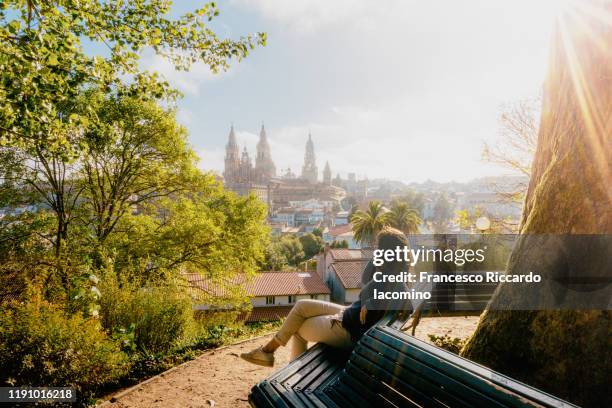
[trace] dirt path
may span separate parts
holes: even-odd
[[[248,392],[253,385],[273,372],[274,368],[265,368],[249,364],[239,358],[240,353],[254,348],[265,343],[270,336],[260,338],[205,353],[196,359],[133,387],[128,393],[122,392],[115,394],[118,400],[113,403],[105,403],[103,407],[132,407],[136,408],[165,407],[248,407]],[[416,336],[427,341],[427,334],[446,335],[453,337],[468,337],[474,330],[478,322],[478,317],[439,317],[437,318],[423,318],[416,331]],[[284,347],[277,352],[277,368],[288,362],[288,348]]]

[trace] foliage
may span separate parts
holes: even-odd
[[[194,62],[203,61],[213,72],[227,68],[232,58],[240,60],[257,44],[264,44],[266,39],[263,33],[235,41],[218,38],[206,25],[219,13],[213,2],[177,18],[170,18],[171,2],[159,0],[137,2],[59,1],[10,0],[0,3],[0,63],[3,75],[0,84],[0,128],[4,130],[2,137],[3,142],[36,145],[43,141],[46,146],[68,156],[79,150],[63,130],[66,126],[75,127],[97,120],[95,115],[74,113],[67,117],[61,115],[62,105],[74,98],[86,87],[94,87],[121,95],[151,96],[156,98],[175,95],[158,76],[141,70],[138,61],[144,50],[151,50],[168,59],[179,69],[188,69]],[[104,48],[104,53],[87,54],[82,46],[87,43]]]
[[[322,251],[324,247],[324,243],[321,237],[317,236],[312,233],[307,233],[300,237],[299,236],[299,240],[302,246],[304,253],[304,259],[309,259],[318,254]]]
[[[286,269],[289,266],[288,261],[282,246],[279,239],[273,239],[265,249],[264,260],[262,263],[262,270],[278,271]]]
[[[228,278],[239,272],[250,274],[254,272],[258,263],[262,260],[267,238],[268,230],[264,223],[265,211],[263,204],[253,197],[241,197],[218,188],[205,195],[181,196],[161,199],[146,205],[141,205],[141,213],[125,215],[117,226],[120,231],[109,240],[108,245],[116,254],[114,269],[121,273],[135,275],[147,280],[153,280],[173,276],[183,267],[191,271],[200,271],[212,279],[223,277]]]
[[[113,230],[120,218],[134,207],[151,200],[191,191],[206,192],[206,187],[195,169],[195,153],[189,148],[185,129],[178,125],[173,111],[163,109],[152,101],[141,101],[135,97],[113,98],[105,97],[99,93],[84,95],[88,101],[88,108],[95,111],[100,123],[87,129],[82,140],[87,146],[80,159],[81,176],[93,237],[100,242],[104,241]]]
[[[409,207],[407,203],[400,201],[392,201],[391,208],[389,215],[389,225],[401,231],[406,234],[415,234],[419,232],[419,227],[422,222],[416,210]]]
[[[396,201],[406,203],[408,207],[416,211],[418,216],[422,219],[422,215],[425,204],[425,196],[422,192],[412,191],[414,190],[409,190],[404,192],[402,196],[398,197]]]
[[[390,224],[390,217],[388,211],[383,206],[381,202],[374,200],[369,203],[367,211],[361,210],[357,210],[350,219],[353,226],[353,231],[355,240],[369,246],[373,245],[375,239],[378,233],[386,226]]]
[[[9,210],[0,220],[0,301],[4,312],[0,318],[0,358],[4,372],[15,385],[75,385],[86,391],[123,376],[131,364],[132,372],[154,360],[163,362],[168,354],[195,341],[200,334],[185,287],[177,286],[182,272],[198,272],[217,282],[230,282],[234,273],[252,274],[262,260],[270,232],[265,225],[265,206],[254,197],[242,198],[224,190],[214,176],[200,171],[184,128],[177,124],[173,102],[178,93],[156,74],[140,70],[139,57],[150,51],[169,59],[178,69],[189,69],[194,62],[202,62],[214,72],[228,68],[230,61],[243,59],[255,45],[265,43],[265,33],[234,40],[218,38],[207,23],[219,13],[213,2],[180,17],[171,17],[171,2],[156,0],[129,2],[8,0],[0,3],[0,206]],[[24,290],[31,281],[41,289],[33,295]],[[25,300],[24,304],[6,306],[7,298]]]
[[[152,354],[169,351],[190,335],[194,323],[191,299],[178,289],[170,286],[137,288],[132,285],[117,286],[112,280],[107,279],[101,285],[102,296],[100,302],[100,314],[102,324],[106,331],[121,340],[123,347],[129,350]]]
[[[323,234],[322,229],[317,227],[313,229],[312,234],[321,238],[322,238]],[[338,204],[336,203],[335,203],[336,205]]]
[[[0,365],[3,369],[0,373],[0,382],[6,384],[41,386],[72,386],[85,395],[105,383],[113,381],[127,370],[127,357],[113,341],[106,336],[97,320],[92,318],[84,318],[80,313],[68,314],[59,307],[42,300],[40,293],[32,293],[28,302],[17,304],[5,305],[0,312]]]
[[[281,270],[288,266],[295,267],[305,259],[305,252],[300,239],[293,235],[287,235],[272,240],[266,250],[266,258],[264,264],[264,268],[268,270]]]
[[[436,346],[456,354],[458,354],[466,343],[468,338],[451,337],[447,335],[441,336],[434,335],[432,334],[428,334],[429,340]]]
[[[202,351],[231,344],[241,340],[267,334],[278,329],[282,321],[248,323],[246,324],[234,321],[236,316],[232,313],[223,312],[210,321],[208,316],[204,319],[199,319],[197,335],[186,346],[177,348],[168,353],[150,354],[144,354],[140,353],[133,356],[130,372],[122,380],[124,385],[132,384],[140,381],[144,378],[152,376],[169,369],[184,362],[196,358]]]
[[[476,220],[484,214],[482,210],[478,205],[472,209],[468,209],[468,208],[455,211],[455,221],[461,229],[465,230],[469,230],[475,227]]]
[[[349,248],[349,245],[347,241],[346,240],[342,240],[340,241],[334,240],[330,245],[331,248],[338,249],[344,248],[347,249]]]

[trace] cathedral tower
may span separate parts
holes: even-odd
[[[246,147],[245,145],[242,155],[240,163],[240,183],[248,183],[251,181],[252,173],[252,165],[251,160],[247,151]]]
[[[226,183],[233,183],[238,182],[240,169],[240,164],[239,149],[234,131],[233,124],[230,130],[228,142],[226,146],[226,150],[224,171],[223,175]]]
[[[266,132],[263,123],[262,125],[259,140],[257,144],[257,151],[255,163],[255,173],[257,181],[261,183],[267,183],[272,178],[276,176],[276,169],[271,157],[270,147],[268,143]]]
[[[323,183],[327,185],[331,185],[331,180],[332,176],[330,167],[328,162],[327,160],[323,171]]]
[[[314,146],[310,132],[306,147],[304,159],[304,164],[302,168],[302,178],[307,180],[311,183],[316,183],[318,178],[318,170],[316,164],[316,160],[314,150]]]

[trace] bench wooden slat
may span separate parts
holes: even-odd
[[[373,399],[384,406],[388,404],[391,406],[412,407],[419,407],[420,405],[405,396],[398,393],[390,393],[388,387],[376,381],[372,381],[371,376],[366,373],[354,364],[353,362],[349,361],[345,369],[348,375],[340,377],[339,381],[348,382],[354,382],[365,389],[371,388],[371,393],[376,393],[378,399]],[[424,396],[423,396],[423,400],[431,400]],[[428,406],[435,406],[431,399],[432,404]],[[387,397],[383,399],[382,394]]]
[[[336,380],[327,386],[326,392],[330,394],[333,399],[340,397],[337,402],[342,402],[341,406],[348,406],[344,405],[344,401],[348,401],[351,405],[350,406],[366,407],[370,405],[366,399],[358,392],[346,384]]]
[[[376,350],[381,350],[389,364],[395,364],[394,372],[401,373],[397,376],[408,383],[413,384],[423,391],[445,403],[455,406],[481,406],[502,408],[506,406],[494,400],[465,384],[447,375],[445,371],[440,370],[413,356],[405,354],[381,341],[378,337],[364,336],[361,343]],[[383,336],[383,333],[371,333]]]
[[[451,403],[453,407],[463,407],[467,408],[469,405],[460,399],[455,398],[452,394],[445,393],[444,390],[429,382],[421,378],[413,372],[401,372],[399,376],[393,374],[393,370],[386,369],[381,363],[381,357],[375,363],[373,360],[377,354],[365,347],[359,350],[359,354],[352,357],[351,360],[363,370],[373,375],[375,379],[391,386],[402,394],[422,405],[427,406],[434,404],[436,399],[443,402],[447,405]],[[423,400],[422,396],[427,396],[427,400]]]
[[[550,395],[403,333],[398,330],[403,323],[401,319],[388,315],[362,337],[350,355],[320,344],[315,346],[253,388],[248,400],[255,407],[272,407],[345,408],[358,406],[387,407],[484,407],[509,408],[542,407],[570,408],[575,406]],[[466,301],[466,308],[475,303]]]
[[[503,375],[495,372],[483,366],[441,349],[399,331],[380,326],[376,332],[383,334],[387,337],[379,337],[386,343],[399,349],[407,355],[417,355],[444,370],[444,372],[472,385],[483,393],[487,394],[512,407],[530,407],[537,405],[563,408],[576,407],[576,406]],[[465,375],[468,373],[473,375]]]

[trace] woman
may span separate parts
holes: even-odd
[[[387,283],[373,281],[373,276],[376,270],[371,260],[364,270],[362,277],[362,288],[360,292],[360,300],[347,307],[330,302],[315,300],[299,300],[288,315],[281,328],[269,342],[263,346],[247,353],[242,353],[240,357],[251,363],[264,366],[274,366],[274,352],[281,346],[285,346],[291,337],[294,339],[291,354],[292,361],[307,349],[308,342],[320,342],[335,347],[347,349],[352,348],[359,338],[385,314],[386,310],[399,309],[404,305],[390,305],[381,301],[376,301],[373,297],[374,289],[381,291],[402,291],[406,290],[404,285],[400,283]],[[378,248],[384,250],[407,246],[407,241],[404,234],[400,231],[386,226],[377,236]],[[407,271],[408,265],[404,262],[394,261],[384,263],[379,270],[384,275],[393,275]]]

